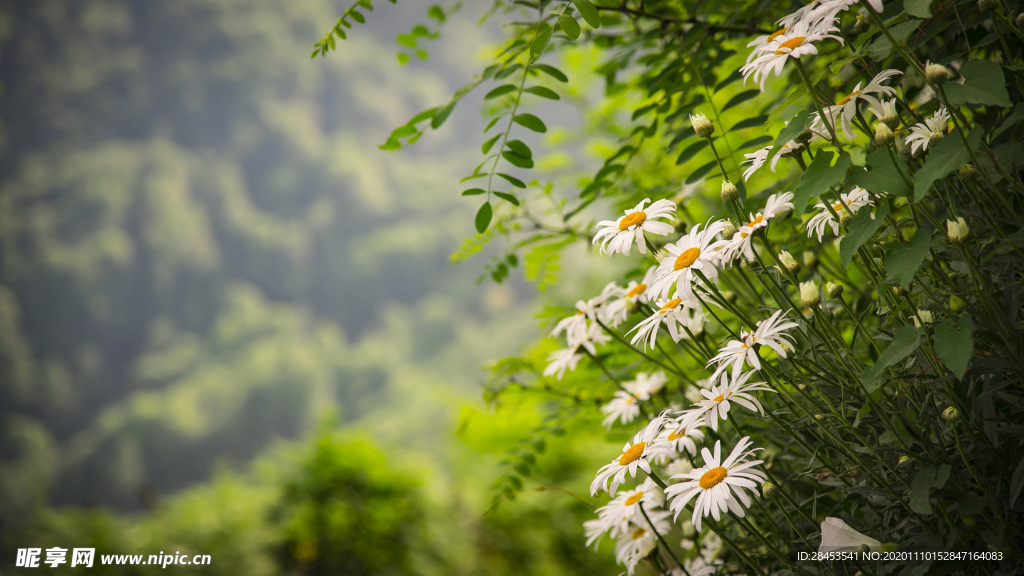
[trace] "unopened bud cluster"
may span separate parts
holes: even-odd
[[[715,130],[714,126],[702,112],[695,115],[690,115],[690,120],[693,127],[698,136],[702,138],[707,138],[711,136]]]
[[[721,191],[721,196],[724,202],[730,203],[739,198],[739,190],[734,184],[727,180],[722,182]]]

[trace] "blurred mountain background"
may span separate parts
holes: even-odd
[[[537,334],[533,287],[515,283],[474,285],[482,261],[453,266],[448,257],[471,232],[474,205],[460,200],[454,184],[479,158],[479,95],[466,101],[442,129],[406,151],[388,155],[375,147],[416,112],[441,103],[481,66],[481,48],[500,35],[495,23],[476,25],[487,5],[479,2],[453,14],[426,59],[399,66],[395,36],[427,20],[428,2],[382,3],[334,54],[310,61],[311,47],[349,4],[322,0],[4,0],[0,2],[0,484],[0,566],[12,567],[15,547],[97,547],[98,554],[146,554],[178,550],[213,555],[203,574],[528,574],[613,573],[609,558],[583,549],[580,524],[591,508],[562,494],[532,494],[487,515],[498,460],[539,417],[530,410],[498,421],[476,411],[484,362],[520,349]],[[537,469],[555,478],[592,464],[571,447],[551,447]],[[94,574],[148,573],[142,568],[96,568]]]

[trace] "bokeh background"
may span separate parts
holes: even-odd
[[[480,401],[485,362],[520,350],[537,337],[537,313],[545,299],[565,303],[568,297],[516,281],[476,284],[487,253],[456,266],[449,257],[472,232],[473,204],[459,199],[456,180],[479,161],[480,95],[470,97],[440,130],[398,154],[378,151],[390,131],[419,111],[439,104],[481,67],[487,47],[500,39],[498,23],[477,24],[489,3],[473,1],[448,19],[441,38],[426,45],[430,57],[398,65],[396,36],[427,20],[428,1],[381,2],[336,53],[310,61],[311,47],[349,4],[324,0],[4,0],[0,2],[0,466],[0,571],[12,573],[16,547],[96,547],[98,554],[204,553],[214,558],[202,574],[551,574],[616,573],[609,556],[584,550],[581,525],[590,507],[561,493],[530,493],[487,514],[500,459],[539,417],[535,409],[492,414]],[[539,486],[593,467],[578,443],[551,443],[537,468]],[[89,574],[151,573],[153,569],[95,566]]]

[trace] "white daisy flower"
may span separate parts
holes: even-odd
[[[554,376],[559,380],[562,379],[566,371],[574,371],[580,359],[585,356],[579,352],[580,345],[574,347],[556,350],[550,353],[547,358],[548,364],[542,374],[547,377]]]
[[[637,397],[628,392],[622,391],[616,391],[612,400],[600,408],[601,412],[606,415],[602,423],[606,428],[610,429],[617,419],[621,424],[626,424],[635,420],[640,415],[640,409]]]
[[[754,48],[748,55],[746,62],[748,64],[761,53],[761,49],[766,46],[778,37],[786,33],[789,28],[784,26],[770,34],[762,35],[757,37],[746,45],[747,47]]]
[[[733,401],[752,411],[756,411],[763,416],[763,407],[757,399],[749,393],[758,391],[775,392],[763,382],[746,383],[755,371],[751,370],[736,379],[730,379],[726,374],[722,374],[720,384],[713,387],[709,390],[700,390],[705,399],[696,403],[703,411],[704,423],[717,432],[719,419],[726,420]],[[694,415],[690,415],[691,420]]]
[[[700,430],[701,424],[688,425],[676,423],[667,423],[658,440],[666,442],[678,453],[682,453],[684,450],[695,456],[697,451],[695,440],[700,441],[704,440],[704,433]],[[682,473],[677,471],[672,474]]]
[[[653,282],[656,266],[651,266],[647,271],[644,277],[640,282],[632,281],[622,290],[621,297],[608,302],[601,308],[599,316],[601,321],[613,328],[617,327],[628,319],[631,306],[638,302],[649,303],[647,292],[649,285]]]
[[[632,440],[624,445],[621,456],[601,468],[598,472],[590,487],[592,496],[597,494],[598,490],[606,490],[614,497],[618,487],[625,481],[626,473],[635,478],[638,468],[649,474],[651,470],[649,459],[655,456],[666,456],[671,457],[674,453],[671,447],[666,444],[655,442],[664,422],[664,418],[660,416],[651,420],[646,427],[637,433]],[[609,479],[611,484],[609,488]]]
[[[881,552],[883,548],[882,543],[853,529],[842,520],[835,517],[827,517],[821,524],[821,542],[818,552],[830,552],[834,551],[845,552],[853,552],[863,545],[868,547],[869,551]]]
[[[830,227],[834,235],[838,236],[840,223],[823,202],[818,202],[814,207],[820,211],[807,222],[806,227],[809,237],[816,234],[819,242],[823,241],[826,226]],[[839,194],[843,201],[832,203],[832,210],[841,217],[845,210],[844,202],[854,214],[864,206],[872,204],[870,194],[864,189],[856,186],[847,193]]]
[[[890,97],[896,95],[896,88],[883,84],[892,77],[903,73],[894,69],[888,69],[882,71],[863,87],[858,83],[850,94],[839,100],[836,104],[825,108],[825,112],[834,127],[837,119],[841,121],[843,134],[846,139],[851,139],[855,137],[851,124],[857,114],[859,101],[863,100],[872,107],[881,109],[882,103],[873,95],[878,94]]]
[[[719,566],[707,562],[704,558],[698,557],[690,558],[683,561],[683,569],[677,568],[669,572],[670,576],[712,576],[716,571]]]
[[[926,151],[930,143],[940,140],[945,135],[950,119],[949,114],[945,107],[940,107],[931,118],[927,118],[923,123],[919,123],[910,127],[911,134],[906,138],[905,143],[911,147],[911,153],[915,154],[919,151]]]
[[[669,477],[687,473],[694,468],[688,459],[675,459],[665,467],[665,472]]]
[[[742,370],[745,362],[757,371],[761,369],[760,359],[756,351],[755,345],[768,346],[782,358],[787,358],[787,349],[795,349],[795,340],[785,331],[798,326],[795,322],[789,321],[781,310],[777,310],[772,316],[759,322],[753,332],[740,331],[740,340],[732,340],[722,347],[717,355],[709,360],[707,368],[714,364],[718,365],[709,381],[713,382],[731,366],[731,375],[733,379],[737,378]]]
[[[548,355],[548,365],[543,372],[543,376],[555,376],[558,380],[562,379],[566,371],[571,371],[575,369],[579,361],[584,355],[579,348],[583,348],[592,354],[596,354],[596,346],[605,344],[612,339],[598,324],[592,324],[587,330],[582,339],[578,341],[570,341],[568,348],[556,350]]]
[[[643,482],[632,489],[620,492],[612,501],[596,510],[598,518],[584,522],[587,539],[586,546],[598,543],[603,535],[607,532],[613,538],[629,530],[631,520],[638,515],[642,516],[639,512],[639,505],[644,505],[646,510],[650,511],[663,505],[664,501],[664,495],[660,488],[648,477]]]
[[[571,344],[575,342],[579,342],[585,339],[588,328],[588,318],[592,323],[597,316],[600,307],[604,302],[606,297],[602,295],[585,301],[581,299],[575,303],[576,313],[559,321],[552,331],[551,335],[557,338],[562,332],[566,333],[567,341]]]
[[[669,300],[663,298],[658,300],[656,304],[660,308],[647,318],[643,320],[627,333],[637,331],[631,341],[633,345],[640,341],[644,342],[645,349],[655,347],[656,338],[661,325],[665,324],[674,342],[678,342],[688,336],[682,326],[690,329],[695,336],[702,331],[705,319],[704,313],[699,310],[700,301],[691,294],[681,295],[677,294],[676,298]],[[694,332],[693,328],[699,329]]]
[[[769,145],[752,153],[744,154],[745,159],[742,164],[750,163],[743,174],[744,181],[746,181],[765,164],[769,153],[774,145]],[[781,158],[790,156],[802,149],[805,146],[794,139],[783,145],[783,146],[777,154],[772,159],[770,167],[772,172],[775,173],[778,163]]]
[[[761,55],[741,68],[745,83],[751,76],[764,92],[764,84],[770,72],[774,71],[776,76],[780,76],[785,63],[791,58],[798,59],[804,55],[818,53],[814,43],[830,38],[843,43],[842,39],[832,34],[835,29],[831,27],[831,22],[815,24],[800,20],[787,29],[786,33],[779,35],[764,46],[758,49]]]
[[[645,210],[645,205],[650,202],[650,198],[646,198],[634,208],[626,210],[624,216],[614,221],[602,221],[597,224],[599,230],[595,235],[592,243],[596,244],[601,240],[601,252],[610,255],[618,253],[629,256],[632,243],[636,243],[641,254],[646,254],[646,243],[644,235],[644,231],[664,236],[673,232],[674,228],[670,222],[658,222],[654,219],[661,218],[670,221],[675,218],[676,205],[672,201],[664,199],[657,200]]]
[[[896,99],[878,101],[877,104],[870,104],[868,109],[878,120],[887,124],[895,119],[895,123],[898,125],[899,114],[896,109]],[[890,129],[895,127],[890,125]]]
[[[664,372],[660,371],[649,374],[641,372],[639,372],[634,380],[622,383],[623,387],[630,393],[642,400],[646,400],[658,392],[664,387],[668,380]]]
[[[769,197],[763,210],[755,215],[750,213],[750,220],[741,226],[724,248],[723,260],[730,262],[741,252],[749,262],[755,259],[752,242],[754,233],[758,230],[767,227],[770,221],[777,216],[792,210],[794,206],[791,201],[794,195],[790,191],[780,194],[773,194]]]
[[[646,513],[651,520],[650,524],[642,515],[633,519],[629,531],[620,535],[616,543],[616,561],[625,567],[628,575],[632,576],[637,564],[656,548],[658,541],[657,534],[664,534],[671,530],[671,525],[667,518],[670,512],[651,510]]]
[[[688,473],[673,478],[687,481],[668,486],[665,493],[671,500],[670,509],[675,512],[676,518],[689,502],[696,496],[691,522],[697,530],[701,530],[701,519],[709,514],[719,521],[722,513],[730,511],[740,517],[745,516],[744,506],[748,506],[752,503],[747,491],[757,497],[757,486],[766,479],[765,473],[752,468],[764,462],[760,460],[745,460],[756,450],[748,450],[751,443],[749,437],[743,437],[725,460],[721,460],[721,441],[716,441],[714,453],[705,448],[701,451],[705,465]]]
[[[716,241],[715,237],[725,226],[725,221],[721,220],[707,225],[702,231],[699,224],[694,226],[689,233],[673,244],[668,244],[665,248],[665,254],[657,269],[654,283],[650,289],[650,294],[659,294],[666,298],[672,291],[673,285],[677,286],[678,294],[693,294],[692,286],[694,282],[703,282],[696,276],[695,271],[700,271],[711,282],[717,278],[718,271],[714,264],[715,256],[714,248],[724,243],[724,241]]]

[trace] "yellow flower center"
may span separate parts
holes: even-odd
[[[718,467],[710,470],[703,474],[699,480],[699,485],[701,488],[706,490],[711,488],[723,481],[727,475],[727,469],[723,467]]]
[[[681,298],[678,297],[671,300],[664,305],[659,311],[659,313],[664,314],[671,310],[676,308],[681,302]]]
[[[630,298],[635,297],[641,294],[646,290],[647,286],[643,283],[639,283],[626,294],[626,298]]]
[[[854,90],[851,94],[838,101],[837,105],[841,106],[846,104],[854,97],[861,92],[858,90]]]
[[[624,503],[624,505],[629,506],[635,504],[640,501],[644,494],[643,490],[638,492],[628,498]]]
[[[701,252],[699,248],[695,247],[691,247],[680,254],[677,258],[674,264],[674,270],[677,271],[690,266],[695,262],[700,255]]]
[[[832,206],[833,210],[837,212],[844,209],[842,202],[834,202]]]
[[[751,227],[756,225],[762,222],[764,218],[763,214],[759,214],[748,223],[748,227]]]
[[[682,428],[672,431],[668,436],[668,441],[674,441],[685,436],[686,434],[686,428]]]
[[[639,459],[641,456],[646,446],[646,442],[639,442],[624,452],[618,461],[620,465],[624,466]]]
[[[646,534],[646,530],[643,528],[639,528],[633,533],[632,538],[634,540],[642,538]]]
[[[806,37],[802,36],[796,36],[782,43],[775,52],[776,55],[782,55],[790,52],[804,43]]]
[[[783,35],[789,28],[781,28],[767,37],[767,42],[769,43],[776,39],[779,36]]]
[[[646,219],[646,213],[642,211],[638,211],[623,217],[620,221],[618,227],[620,231],[625,231],[634,226],[637,226],[643,223]]]
[[[724,393],[722,394],[720,394],[713,399],[713,401],[717,402],[721,402],[723,401],[725,397]]]

